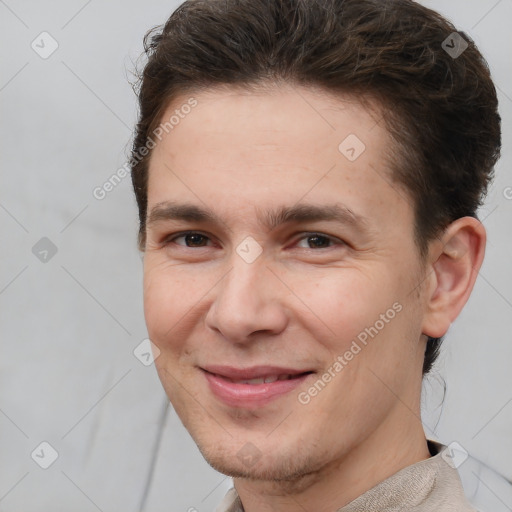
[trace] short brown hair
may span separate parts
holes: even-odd
[[[415,236],[420,255],[425,257],[429,242],[451,222],[463,216],[476,216],[477,209],[482,203],[500,151],[501,139],[497,97],[487,64],[469,36],[461,32],[439,14],[411,0],[187,0],[177,8],[165,24],[149,31],[143,39],[147,61],[139,81],[139,118],[136,128],[131,158],[132,180],[139,211],[139,249],[145,247],[148,169],[151,152],[141,153],[170,103],[178,95],[217,86],[247,87],[281,81],[377,100],[385,115],[383,120],[396,145],[391,178],[405,187],[413,201],[415,212]],[[422,372],[428,374],[437,356],[442,339],[429,338]],[[460,55],[447,51],[458,40],[468,45]]]

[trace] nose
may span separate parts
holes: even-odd
[[[207,327],[217,332],[226,340],[234,344],[242,345],[252,343],[258,335],[269,336],[278,334],[284,330],[288,320],[283,300],[286,295],[287,289],[269,267],[262,256],[252,263],[248,263],[234,253],[231,269],[211,292],[215,294],[206,317],[206,323]]]

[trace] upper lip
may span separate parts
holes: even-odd
[[[214,365],[203,366],[202,369],[210,373],[236,380],[262,378],[277,375],[297,375],[310,372],[313,370],[281,367],[266,365],[255,366],[244,368],[240,368],[228,366]]]

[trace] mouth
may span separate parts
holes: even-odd
[[[243,384],[252,385],[267,384],[279,381],[290,380],[299,377],[304,374],[291,374],[267,375],[263,377],[258,377],[250,379],[235,379],[221,375],[217,374],[211,374],[217,377],[236,384]]]
[[[209,366],[205,368],[201,368],[209,385],[211,391],[215,397],[223,403],[232,407],[239,407],[252,409],[261,407],[280,397],[289,393],[304,382],[308,377],[314,373],[312,370],[305,370],[266,366],[261,366],[242,369],[224,366]]]

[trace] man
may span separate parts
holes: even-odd
[[[421,382],[436,358],[442,338],[469,298],[484,256],[486,232],[476,216],[500,151],[500,125],[496,94],[485,62],[471,40],[436,13],[409,0],[261,0],[191,1],[181,4],[163,28],[145,38],[147,58],[139,92],[140,112],[132,154],[132,177],[140,215],[139,245],[144,254],[144,309],[149,335],[158,354],[155,364],[166,394],[207,461],[217,470],[234,477],[234,486],[218,509],[222,512],[293,511],[473,510],[463,493],[459,477],[439,444],[427,439],[420,418]]]

